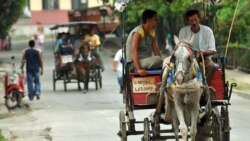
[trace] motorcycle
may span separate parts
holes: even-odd
[[[12,70],[10,73],[6,72],[3,76],[4,80],[4,84],[5,96],[4,95],[5,101],[5,105],[6,105],[8,109],[13,109],[17,107],[21,107],[22,103],[22,99],[25,95],[24,86],[24,76],[20,73],[15,70],[15,65],[14,61],[15,57],[13,56],[11,57],[12,61],[7,63],[12,65]]]

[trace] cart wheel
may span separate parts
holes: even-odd
[[[218,113],[219,112],[214,112],[212,115],[212,135],[213,141],[222,141],[222,126],[220,117]]]
[[[56,89],[56,73],[54,69],[53,71],[53,91],[57,90]]]
[[[102,70],[98,69],[98,79],[100,88],[102,88],[102,78],[101,71]]]
[[[94,78],[95,76],[94,80],[96,88],[97,91],[98,89],[98,74],[99,73],[95,72],[95,74]]]
[[[144,121],[144,134],[142,138],[142,141],[150,141],[151,140],[150,131],[149,119],[147,118],[145,118]]]
[[[63,80],[64,86],[64,90],[66,93],[67,89],[67,77],[65,72],[64,75],[64,82]]]
[[[120,130],[118,134],[120,135],[121,139],[121,141],[127,141],[127,133],[126,128],[125,115],[124,111],[120,111],[119,117],[120,125]]]
[[[230,141],[230,129],[231,131],[229,116],[228,111],[225,109],[227,108],[222,106],[221,109],[221,118],[223,133],[223,141]]]

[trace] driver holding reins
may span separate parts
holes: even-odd
[[[211,79],[212,75],[215,70],[215,65],[211,57],[216,53],[215,40],[213,33],[213,32],[208,26],[202,25],[200,24],[201,20],[201,18],[200,14],[198,10],[188,10],[186,14],[186,18],[188,25],[182,28],[181,29],[179,35],[179,39],[189,41],[192,37],[193,39],[193,44],[192,49],[196,51],[198,51],[199,55],[201,52],[204,57],[206,74],[207,84]]]

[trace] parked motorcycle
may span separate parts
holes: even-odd
[[[23,75],[15,70],[15,63],[14,61],[15,57],[13,56],[11,57],[12,61],[7,63],[12,65],[12,69],[11,72],[6,72],[3,77],[4,78],[4,82],[5,96],[4,95],[5,101],[5,105],[6,105],[8,109],[13,109],[17,107],[21,107],[22,103],[22,99],[25,95],[24,90],[24,79]]]

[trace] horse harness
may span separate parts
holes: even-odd
[[[181,49],[181,58],[177,58],[180,59],[180,62],[178,66],[181,65],[181,66],[176,68],[177,65],[173,63],[175,60],[176,59],[174,55],[176,53],[173,53],[170,60],[170,64],[168,64],[170,70],[167,75],[168,75],[164,81],[166,81],[168,85],[171,89],[174,89],[176,87],[175,80],[176,82],[177,71],[183,69],[184,61],[183,47],[187,48],[187,49],[189,53],[189,57],[188,59],[190,63],[189,67],[190,66],[188,71],[184,71],[184,78],[182,79],[186,80],[185,79],[186,74],[190,73],[191,70],[191,72],[193,77],[195,77],[200,81],[202,81],[202,74],[200,70],[199,66],[192,49],[190,48],[188,44],[184,43],[180,43],[182,48]]]

